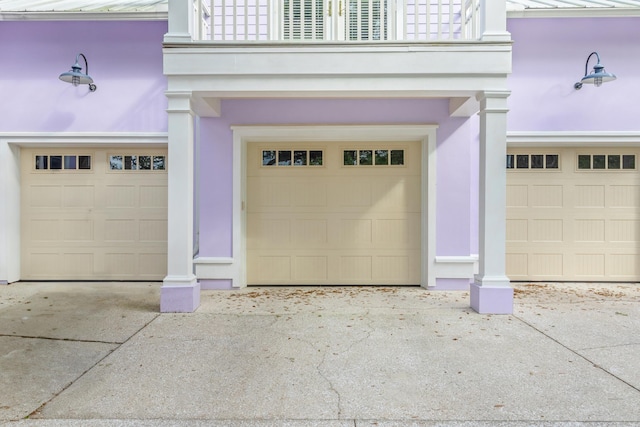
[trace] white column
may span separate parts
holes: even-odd
[[[506,11],[506,0],[482,0],[480,4],[481,8],[480,24],[481,26],[481,40],[493,42],[510,41],[511,39],[510,33],[507,32],[506,27],[507,20]]]
[[[505,271],[506,233],[506,172],[505,161],[506,157],[507,103],[508,91],[479,93],[480,109],[479,210],[479,273],[471,287],[471,307],[479,313],[510,314],[513,310],[513,291]]]
[[[161,312],[193,312],[200,305],[200,286],[193,272],[193,258],[194,178],[194,114],[191,107],[191,92],[167,92],[168,102],[168,212],[168,253],[167,276],[164,280],[161,292]]]
[[[0,203],[0,286],[20,280],[20,274],[20,151],[19,147],[0,139],[0,194],[2,199]]]
[[[194,17],[193,4],[193,0],[168,0],[168,31],[164,38],[164,43],[178,43],[191,42],[192,40],[193,21]]]

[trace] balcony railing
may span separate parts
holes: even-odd
[[[194,26],[192,36],[194,40],[223,41],[425,41],[479,40],[479,18],[480,0],[194,0]]]

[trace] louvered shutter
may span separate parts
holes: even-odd
[[[389,3],[388,0],[345,0],[347,5],[345,9],[346,18],[345,35],[345,40],[389,40],[390,25],[389,18],[390,14],[388,8]]]
[[[282,27],[284,40],[323,40],[325,37],[324,12],[326,8],[324,0],[283,0],[284,9]]]

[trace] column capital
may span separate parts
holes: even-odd
[[[476,93],[476,98],[479,102],[485,99],[505,99],[509,97],[512,91],[509,90],[487,90]]]
[[[192,92],[188,91],[166,91],[165,94],[168,100],[168,107],[166,111],[169,113],[188,113],[194,116],[194,109],[192,103]]]
[[[503,91],[484,91],[476,93],[476,98],[480,104],[480,114],[491,113],[508,113],[507,99],[510,95],[511,91],[505,90]]]

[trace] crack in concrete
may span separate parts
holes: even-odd
[[[283,337],[300,342],[306,345],[320,353],[322,356],[320,362],[315,367],[316,370],[319,376],[323,378],[328,385],[330,390],[337,396],[337,419],[340,419],[342,412],[342,399],[340,393],[335,387],[333,383],[327,376],[322,373],[321,368],[325,361],[328,351],[326,347],[324,349],[316,347],[315,343],[298,337],[291,337],[290,335],[275,329],[272,329],[273,332]],[[282,320],[279,316],[270,326],[274,326],[278,322]]]
[[[120,345],[125,342],[110,341],[94,340],[85,339],[63,338],[40,336],[13,335],[11,334],[0,334],[0,337],[6,337],[26,339],[35,339],[55,341],[73,342],[86,343],[94,343],[103,344]]]
[[[596,368],[626,385],[632,389],[640,393],[640,388],[634,385],[615,374],[606,369],[597,363],[591,360],[586,356],[580,353],[579,350],[575,350],[571,348],[532,324],[514,314],[513,317],[519,320],[524,324],[556,343],[570,352],[589,363]]]
[[[635,346],[640,345],[640,342],[632,342],[630,343],[620,344],[603,346],[589,347],[584,347],[579,349],[579,351],[597,350],[604,349],[622,347]]]
[[[159,312],[149,321],[144,324],[129,337],[121,343],[115,343],[117,346],[106,353],[105,356],[96,361],[92,366],[90,366],[77,377],[72,380],[59,391],[52,396],[45,402],[25,417],[25,419],[34,418],[39,418],[39,415],[46,405],[63,393],[79,380],[101,363],[134,337],[136,336],[149,325],[161,316]]]

